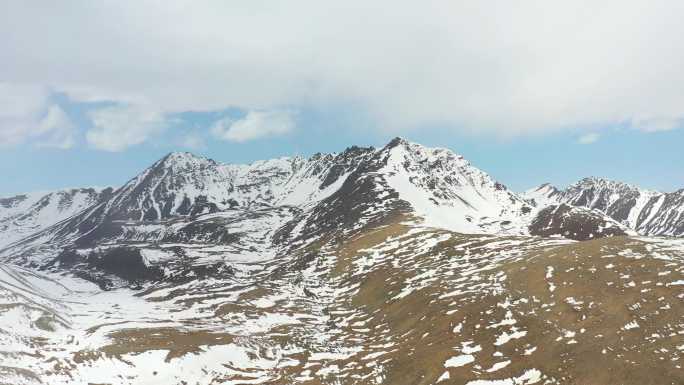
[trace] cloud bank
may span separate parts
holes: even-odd
[[[212,1],[167,1],[162,8],[155,2],[5,2],[0,5],[0,47],[6,59],[0,65],[2,76],[11,83],[50,86],[77,101],[111,101],[164,115],[185,111],[217,111],[231,106],[248,111],[269,111],[284,105],[299,109],[335,105],[352,106],[373,120],[377,128],[397,133],[439,123],[463,132],[500,136],[531,135],[589,127],[619,125],[647,131],[678,128],[684,120],[684,50],[680,50],[684,27],[684,3],[679,1],[525,2],[478,1],[371,2],[355,0],[332,2],[307,0],[292,2],[239,0],[230,2]],[[155,132],[147,112],[132,116],[124,110],[120,123],[131,124],[116,136],[114,132],[112,110],[87,133],[87,142],[100,149],[115,150],[144,141]],[[24,112],[31,114],[32,105],[0,107],[3,140],[17,140],[27,130],[16,116]],[[222,138],[237,141],[258,137],[258,115],[223,131]],[[137,124],[127,119],[136,117],[143,120]],[[18,121],[10,129],[7,121]]]

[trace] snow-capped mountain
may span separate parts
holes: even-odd
[[[382,171],[392,189],[398,192],[400,198],[410,203],[416,214],[425,218],[426,224],[463,233],[500,233],[509,230],[520,233],[524,228],[524,219],[532,210],[525,201],[502,184],[492,179],[489,175],[475,167],[460,155],[455,154],[451,150],[438,148],[433,149],[400,140],[396,140],[388,145],[386,164]]]
[[[113,188],[83,188],[81,189],[68,189],[46,192],[24,194],[0,199],[0,248],[29,235],[40,231],[72,216],[95,204],[108,198],[112,192]]]
[[[562,190],[547,184],[542,185],[523,194],[532,203],[541,207],[551,204],[565,203],[571,205],[600,211],[617,221],[643,235],[676,236],[684,235],[684,189],[671,193],[664,193],[646,190],[625,183],[596,178],[585,178]]]
[[[225,164],[185,152],[168,154],[115,191],[107,190],[105,194],[74,201],[83,202],[31,231],[13,232],[13,241],[24,238],[1,252],[16,263],[43,265],[58,257],[62,251],[73,248],[80,249],[139,242],[193,242],[238,245],[245,249],[291,248],[318,239],[349,236],[369,225],[377,225],[400,215],[423,226],[445,229],[466,234],[494,234],[527,235],[534,223],[537,235],[557,234],[579,239],[629,233],[625,226],[643,234],[682,235],[682,193],[663,194],[640,190],[629,185],[592,178],[585,179],[562,191],[547,184],[519,196],[451,150],[425,147],[397,137],[381,149],[352,147],[340,153],[267,160],[245,165]],[[571,210],[542,211],[546,207],[560,204],[582,207],[593,211]],[[20,207],[14,200],[6,200],[6,207]],[[259,223],[257,233],[243,231]],[[603,231],[608,225],[623,232]],[[563,218],[540,214],[561,213]]]
[[[113,194],[112,198],[102,205],[103,215],[109,220],[157,221],[177,217],[189,217],[238,208],[242,209],[285,205],[296,206],[305,206],[324,197],[333,190],[337,181],[362,161],[368,150],[353,148],[341,154],[316,155],[308,159],[297,157],[260,161],[247,165],[224,164],[188,153],[171,153],[131,180]]]
[[[103,242],[193,240],[227,239],[223,230],[241,211],[243,216],[278,212],[273,232],[279,235],[278,240],[317,236],[333,231],[342,218],[346,218],[347,230],[359,229],[369,222],[398,213],[409,213],[425,225],[467,233],[505,233],[524,234],[532,210],[527,202],[450,150],[428,148],[397,138],[381,149],[352,147],[339,154],[317,154],[307,159],[299,157],[261,161],[246,165],[224,164],[188,153],[171,153],[152,165],[109,196],[69,219],[33,236],[10,252],[15,255],[36,254],[30,250],[50,244],[56,250],[71,246],[93,246]]]
[[[425,147],[397,137],[382,148],[371,151],[346,179],[336,192],[290,222],[289,227],[293,229],[290,239],[298,239],[322,235],[326,230],[329,234],[337,228],[348,230],[338,235],[349,236],[349,231],[358,230],[371,223],[381,223],[388,218],[399,216],[408,216],[421,222],[422,226],[441,228],[470,234],[497,233],[525,234],[532,212],[531,207],[522,199],[460,156],[447,149]],[[288,225],[279,232],[280,237],[288,233]]]
[[[111,220],[145,220],[150,221],[181,216],[191,216],[237,208],[260,207],[282,205],[303,205],[318,200],[325,195],[325,190],[362,160],[367,151],[357,148],[352,148],[341,154],[316,155],[308,159],[297,157],[260,161],[247,165],[222,164],[209,159],[186,153],[171,153],[125,184],[106,204],[104,209]]]
[[[303,209],[324,199],[339,189],[353,171],[363,178],[372,175],[384,185],[376,192],[380,195],[396,191],[399,198],[409,203],[417,214],[433,222],[438,227],[448,227],[464,232],[483,232],[483,222],[517,219],[527,206],[526,202],[460,156],[447,149],[431,149],[397,138],[382,149],[352,147],[340,154],[318,154],[310,158],[284,158],[258,162],[248,165],[233,165],[223,164],[187,153],[172,153],[130,181],[102,206],[109,220],[128,220],[151,221],[181,216],[193,216],[237,208],[291,206]]]
[[[110,198],[95,205],[65,222],[50,229],[43,234],[49,239],[65,244],[91,245],[104,241],[157,241],[173,239],[176,235],[184,240],[188,231],[205,238],[222,237],[223,229],[220,222],[231,221],[240,214],[247,218],[269,211],[291,212],[290,216],[311,206],[336,191],[351,170],[358,166],[373,150],[353,147],[340,154],[315,155],[308,159],[300,158],[283,158],[257,162],[247,165],[222,164],[209,159],[186,153],[172,153],[166,156],[138,175],[112,194]],[[40,243],[44,243],[44,238],[40,237]]]

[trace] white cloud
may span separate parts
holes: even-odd
[[[132,146],[137,145],[162,132],[167,122],[162,114],[154,109],[150,109],[139,106],[125,105],[117,105],[96,109],[88,113],[93,125],[86,133],[86,141],[93,147],[97,149],[114,152],[122,151]]]
[[[46,147],[62,149],[68,149],[73,147],[75,140],[75,134],[76,128],[72,121],[59,105],[56,104],[49,107],[46,115],[40,122],[38,126],[38,135],[37,146],[42,147]]]
[[[583,144],[592,144],[596,142],[600,139],[600,135],[596,133],[588,133],[583,135],[578,138],[578,143]]]
[[[33,85],[4,83],[0,83],[0,146],[8,146],[21,143],[34,134],[38,128],[41,113],[44,111],[48,103],[48,91],[43,87]]]
[[[11,146],[31,141],[38,146],[65,149],[71,148],[74,143],[75,127],[71,120],[60,106],[51,102],[49,90],[45,87],[29,84],[0,83],[0,146]]]
[[[216,138],[229,141],[242,142],[268,137],[283,135],[292,131],[295,126],[295,122],[292,111],[282,110],[273,110],[271,111],[249,111],[244,118],[238,120],[234,120],[230,118],[221,119],[214,123],[210,130]]]
[[[652,130],[667,127],[666,120],[679,126],[684,115],[684,50],[679,49],[684,31],[684,2],[659,0],[648,2],[618,0],[557,2],[466,2],[435,0],[412,2],[347,0],[335,2],[312,0],[292,2],[242,0],[226,2],[202,1],[167,1],[162,8],[150,2],[64,3],[47,4],[29,1],[0,3],[0,49],[3,53],[2,74],[5,79],[26,79],[53,86],[80,100],[109,100],[136,105],[153,105],[163,113],[219,110],[231,105],[246,110],[268,110],[284,105],[302,109],[339,105],[354,106],[386,130],[406,130],[437,123],[472,132],[502,135],[534,134],[563,129],[638,121],[645,115],[652,124],[635,124],[638,129]]]
[[[647,132],[669,131],[684,126],[684,116],[676,117],[671,117],[661,116],[659,117],[651,117],[647,118],[643,117],[637,118],[633,118],[631,124],[633,128]]]
[[[39,114],[45,107],[49,95],[48,91],[45,87],[28,84],[6,83],[0,82],[0,119],[15,119],[35,116]]]

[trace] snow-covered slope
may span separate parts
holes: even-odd
[[[538,208],[543,208],[543,207],[556,204],[561,203],[558,198],[560,191],[556,187],[549,184],[545,183],[536,188],[531,189],[523,193],[522,196],[527,199],[530,204]]]
[[[399,193],[399,198],[409,202],[416,214],[424,217],[427,225],[465,233],[497,233],[510,231],[517,233],[523,233],[531,209],[528,203],[462,157],[447,149],[437,148],[428,148],[401,140],[396,140],[387,147],[387,155],[386,165],[381,171],[386,177],[390,187]]]
[[[190,216],[225,210],[238,207],[243,208],[282,205],[305,205],[318,200],[330,193],[330,187],[350,169],[356,166],[368,150],[351,149],[342,154],[317,155],[309,159],[298,157],[260,161],[247,165],[222,164],[209,159],[186,153],[171,153],[128,182],[107,201],[103,209],[110,220],[144,220],[151,221],[181,216]]]
[[[24,194],[6,198],[0,198],[0,248],[36,232],[40,231],[72,216],[108,197],[113,192],[111,188],[102,189],[98,188],[88,188],[86,189],[69,189],[46,192]]]
[[[360,385],[459,384],[681,384],[684,380],[681,366],[684,307],[684,242],[660,238],[638,239],[621,237],[579,242],[544,238],[460,234],[443,230],[410,226],[400,220],[368,228],[356,237],[319,241],[269,259],[268,255],[195,244],[147,245],[142,250],[142,260],[149,269],[191,267],[187,274],[128,288],[101,289],[67,272],[37,271],[0,264],[0,383],[16,385],[163,384],[356,384]],[[217,274],[190,257],[211,255],[223,271]],[[180,248],[187,253],[180,258],[176,253]],[[109,268],[125,265],[108,263]]]
[[[677,236],[684,235],[684,189],[671,193],[664,193],[646,190],[624,183],[591,177],[583,179],[561,191],[547,184],[528,191],[524,195],[532,203],[542,207],[552,204],[565,203],[571,205],[600,211],[626,226],[644,235]]]

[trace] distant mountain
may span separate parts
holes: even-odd
[[[571,206],[563,203],[556,205],[549,205],[540,210],[529,226],[530,234],[546,237],[553,236],[559,236],[574,240],[583,241],[598,238],[629,235],[637,235],[625,226],[617,222],[597,211],[581,207]]]
[[[628,184],[597,178],[585,178],[563,190],[546,184],[523,194],[532,204],[541,207],[551,204],[565,203],[573,206],[589,208],[604,213],[613,219],[643,235],[658,236],[684,236],[684,189],[669,193],[664,193],[646,190]]]
[[[91,206],[107,199],[111,196],[113,189],[109,188],[102,189],[98,188],[84,188],[80,189],[66,189],[49,192],[24,194],[0,199],[0,249],[27,236],[40,231],[72,216]]]

